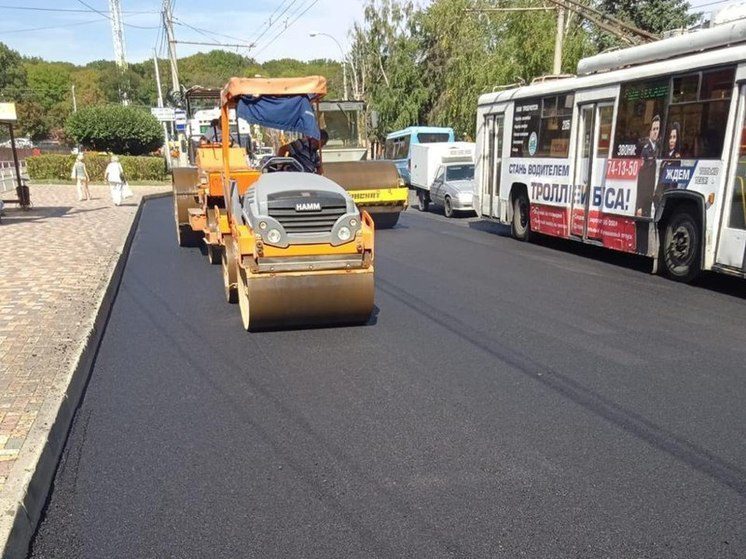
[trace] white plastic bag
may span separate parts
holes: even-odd
[[[134,195],[128,183],[126,182],[122,185],[121,197],[123,200],[129,198],[133,197]]]

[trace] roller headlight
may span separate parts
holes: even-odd
[[[276,244],[280,242],[281,238],[281,234],[279,230],[275,229],[270,229],[266,235],[267,241],[271,243]]]
[[[342,241],[349,241],[352,235],[351,231],[348,227],[344,226],[340,227],[337,233],[338,238]]]

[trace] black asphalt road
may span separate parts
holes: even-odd
[[[157,200],[147,204],[92,377],[61,462],[48,507],[33,544],[33,558],[413,557],[568,558],[745,558],[746,547],[746,282],[712,277],[697,286],[680,285],[646,273],[647,262],[553,240],[524,245],[507,237],[501,229],[409,210],[396,229],[377,233],[377,318],[365,327],[245,334],[241,329],[238,309],[223,302],[221,275],[196,249],[178,249],[175,243],[170,200]]]

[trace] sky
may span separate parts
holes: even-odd
[[[175,21],[174,29],[176,40],[244,44],[256,43],[255,48],[222,47],[227,50],[253,57],[260,61],[287,57],[305,60],[319,58],[342,59],[340,49],[331,38],[322,36],[311,38],[308,33],[315,32],[331,34],[345,48],[348,40],[347,33],[355,21],[362,19],[364,0],[174,0],[173,14]],[[109,0],[0,0],[0,41],[24,55],[83,64],[95,60],[114,58],[110,20],[89,8],[108,14]],[[152,58],[154,47],[165,57],[165,44],[162,39],[160,10],[164,0],[120,0],[123,13],[126,56],[130,63]],[[181,57],[200,51],[208,51],[217,47],[177,44],[177,55]],[[40,8],[67,11],[19,10],[11,7]]]
[[[308,33],[315,32],[331,34],[345,49],[348,42],[347,32],[356,20],[362,20],[364,0],[174,0],[175,35],[177,40],[210,42],[221,41],[238,44],[256,44],[253,48],[222,47],[263,61],[285,57],[307,60],[317,58],[342,59],[340,49],[331,38],[322,36],[311,38]],[[82,64],[95,60],[114,58],[110,21],[102,14],[108,14],[109,0],[0,0],[0,41],[25,55]],[[165,43],[162,39],[160,12],[163,0],[120,0],[124,14],[126,58],[130,63],[152,58],[154,48],[158,48],[160,56],[165,56]],[[694,0],[690,2],[694,10],[708,13],[722,8],[733,0]],[[181,57],[200,51],[207,51],[214,47],[177,44],[177,55]],[[43,10],[18,10],[12,7],[39,8]],[[44,10],[81,10],[77,11],[48,11]]]

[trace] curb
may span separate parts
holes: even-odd
[[[137,210],[106,289],[101,297],[92,327],[82,345],[77,361],[67,378],[67,387],[56,385],[52,387],[60,397],[44,402],[24,444],[24,453],[16,460],[3,490],[12,496],[23,495],[11,507],[3,511],[0,517],[0,538],[3,559],[16,559],[28,556],[30,542],[34,535],[48,496],[74,417],[85,392],[95,359],[114,304],[145,203],[149,200],[172,196],[171,192],[143,195]]]

